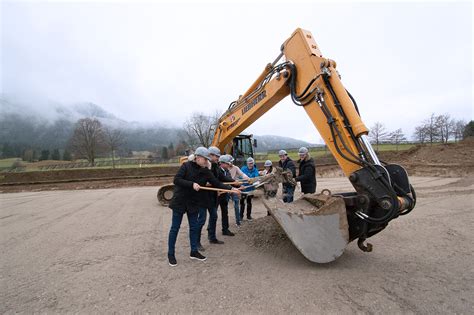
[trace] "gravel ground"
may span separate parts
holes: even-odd
[[[171,215],[170,209],[159,206],[156,199],[157,187],[139,187],[90,190],[7,193],[0,194],[0,288],[0,313],[64,312],[104,312],[223,313],[376,313],[474,313],[474,268],[472,263],[474,248],[474,180],[472,176],[459,178],[411,177],[419,196],[417,208],[409,215],[393,221],[386,230],[370,239],[375,252],[363,253],[352,242],[341,257],[333,263],[322,265],[310,263],[292,245],[267,214],[260,200],[255,199],[254,222],[246,222],[233,238],[219,235],[225,245],[211,245],[205,242],[207,262],[190,261],[186,219],[183,223],[177,245],[178,267],[169,267],[166,258],[166,247]],[[318,191],[325,187],[335,191],[351,190],[347,178],[325,178],[318,181]],[[257,230],[259,243],[251,239]],[[269,242],[260,241],[268,236]]]

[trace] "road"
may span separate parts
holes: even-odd
[[[473,262],[474,242],[474,178],[461,178],[413,177],[412,181],[419,194],[418,206],[411,214],[392,222],[386,230],[369,240],[375,247],[373,253],[364,253],[352,242],[342,257],[333,263],[322,265],[310,263],[286,240],[269,248],[257,248],[241,234],[252,230],[242,228],[235,237],[218,236],[225,241],[225,245],[211,245],[205,242],[207,262],[191,261],[188,257],[187,224],[184,219],[177,245],[178,267],[168,267],[166,256],[171,211],[157,204],[155,187],[142,187],[89,190],[10,193],[0,194],[0,313],[30,312],[130,312],[217,313],[318,313],[438,313],[474,313],[474,266]],[[325,188],[337,191],[351,189],[347,178],[326,178],[318,180],[318,191]],[[247,227],[256,226],[265,219],[266,212],[260,200],[255,200],[254,222],[245,222]]]

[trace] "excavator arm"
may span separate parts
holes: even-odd
[[[228,109],[221,117],[213,139],[213,144],[226,152],[233,138],[243,131],[284,98],[289,95],[296,104],[304,109],[335,157],[344,172],[348,176],[355,171],[360,168],[360,163],[356,162],[353,154],[360,158],[366,158],[367,154],[363,151],[364,146],[370,145],[366,138],[368,130],[361,120],[354,103],[342,84],[336,69],[336,62],[323,58],[311,33],[298,28],[283,45],[281,54],[272,64],[268,64],[262,73],[247,91],[236,101],[231,103]],[[336,143],[338,132],[341,136],[339,147]],[[276,64],[284,57],[287,61]],[[345,156],[352,157],[347,160]],[[375,154],[370,154],[375,158]]]
[[[246,92],[230,105],[219,121],[212,143],[225,152],[229,152],[233,138],[243,131],[284,98],[289,95],[293,102],[307,113],[345,174],[353,185],[356,192],[344,193],[338,196],[344,200],[349,232],[348,241],[359,238],[358,245],[363,251],[370,251],[371,247],[364,244],[365,239],[383,230],[391,220],[409,212],[415,207],[416,197],[413,187],[409,183],[407,173],[401,166],[394,164],[384,164],[379,160],[368,139],[368,130],[362,121],[355,100],[343,86],[334,61],[324,57],[310,32],[302,29],[297,29],[284,43],[281,48],[281,53],[273,63],[267,65],[262,73]],[[289,234],[281,220],[278,220],[285,230]]]

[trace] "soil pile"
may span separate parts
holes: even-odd
[[[405,167],[410,175],[425,176],[445,176],[449,177],[468,176],[474,173],[474,138],[470,137],[458,143],[440,144],[432,145],[419,145],[408,150],[397,152],[383,152],[379,157],[386,162],[391,163],[397,163]]]
[[[304,261],[307,261],[293,244],[284,231],[274,218],[271,216],[265,216],[253,220],[252,222],[244,221],[233,239],[243,246],[245,252],[262,254],[262,257],[266,257],[271,260],[276,259],[283,261],[290,261],[294,263],[295,259],[300,259]]]
[[[386,158],[390,158],[394,160],[412,163],[431,163],[454,164],[459,164],[474,163],[474,137],[470,137],[458,143],[440,144],[432,145],[419,145],[408,150],[396,152],[387,152],[387,155],[381,154]]]
[[[293,246],[283,230],[271,215],[261,218],[255,219],[251,222],[245,222],[240,229],[236,237],[241,238],[243,242],[252,247],[262,250],[282,249],[280,247]]]

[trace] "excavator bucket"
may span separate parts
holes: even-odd
[[[342,255],[349,240],[349,228],[347,219],[345,203],[342,197],[336,196],[331,196],[330,192],[326,189],[325,193],[319,194],[305,195],[292,203],[284,203],[280,200],[276,198],[262,200],[265,206],[283,229],[289,238],[296,247],[308,260],[318,263],[327,263],[335,260]]]

